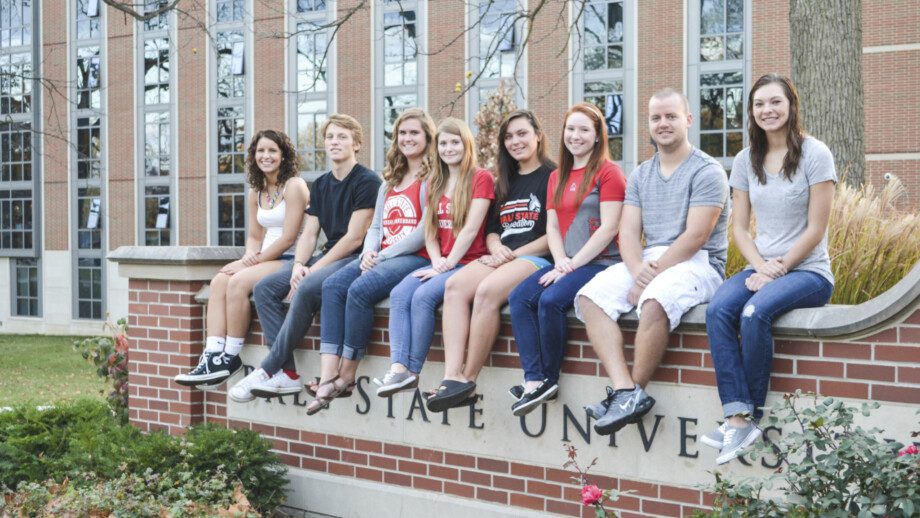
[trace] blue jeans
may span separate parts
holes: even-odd
[[[269,374],[273,374],[282,369],[297,370],[292,353],[303,339],[320,307],[322,286],[325,279],[356,258],[352,255],[337,261],[309,274],[301,281],[291,299],[289,307],[285,312],[284,300],[289,292],[293,261],[287,263],[278,271],[262,279],[254,286],[253,295],[266,343],[270,345],[270,352],[260,366]],[[314,265],[322,256],[314,256],[307,264]]]
[[[574,306],[574,299],[579,289],[606,267],[589,263],[564,276],[545,289],[538,281],[546,273],[552,270],[553,266],[544,267],[533,274],[517,286],[509,295],[509,301],[512,327],[526,381],[541,381],[546,379],[554,383],[558,381],[567,340],[567,312]]]
[[[437,275],[423,282],[411,275],[404,278],[390,293],[390,306],[389,329],[391,352],[391,362],[403,365],[412,373],[420,373],[428,353],[434,333],[435,317],[436,310],[443,300],[447,280],[463,266],[459,265],[452,270]],[[418,269],[427,269],[430,265]]]
[[[362,274],[360,267],[360,259],[353,261],[326,279],[322,287],[321,333],[320,353],[331,354],[351,360],[360,360],[364,356],[373,325],[375,305],[389,296],[390,291],[411,272],[430,263],[427,259],[414,254],[396,257],[380,262],[370,270]]]
[[[756,421],[762,417],[772,369],[773,355],[772,325],[776,318],[792,309],[823,306],[829,301],[834,285],[817,273],[795,270],[767,284],[755,293],[747,289],[744,281],[755,272],[748,268],[725,281],[716,292],[708,306],[706,314],[707,333],[717,380],[718,389],[725,417],[749,413]]]

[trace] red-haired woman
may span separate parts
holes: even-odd
[[[547,195],[547,238],[554,265],[542,268],[521,283],[509,296],[512,327],[525,374],[523,386],[512,387],[512,394],[521,398],[512,405],[513,414],[519,416],[527,414],[558,391],[558,380],[567,338],[566,312],[572,308],[577,291],[605,267],[621,259],[615,240],[625,193],[626,181],[622,170],[608,159],[607,134],[604,116],[594,104],[580,103],[571,108],[566,114],[558,168],[550,176]]]

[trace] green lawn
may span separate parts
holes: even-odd
[[[99,391],[109,391],[103,380],[96,376],[94,367],[72,348],[73,336],[0,335],[0,408],[21,403],[46,404],[83,397],[104,398]]]

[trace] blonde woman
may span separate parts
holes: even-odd
[[[416,386],[434,334],[435,310],[442,301],[447,280],[464,265],[488,253],[485,238],[486,216],[494,195],[494,179],[489,171],[477,168],[474,139],[466,123],[454,118],[448,118],[439,125],[436,137],[438,158],[428,183],[428,209],[425,219],[425,243],[430,265],[415,271],[394,288],[390,295],[390,311],[389,330],[391,345],[391,367],[384,377],[375,381],[379,386],[377,396],[385,397]]]

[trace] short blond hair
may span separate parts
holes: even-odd
[[[353,117],[346,114],[335,113],[328,116],[321,128],[321,134],[324,139],[328,127],[333,124],[349,131],[352,135],[353,141],[360,146],[363,140],[363,129],[360,123]]]

